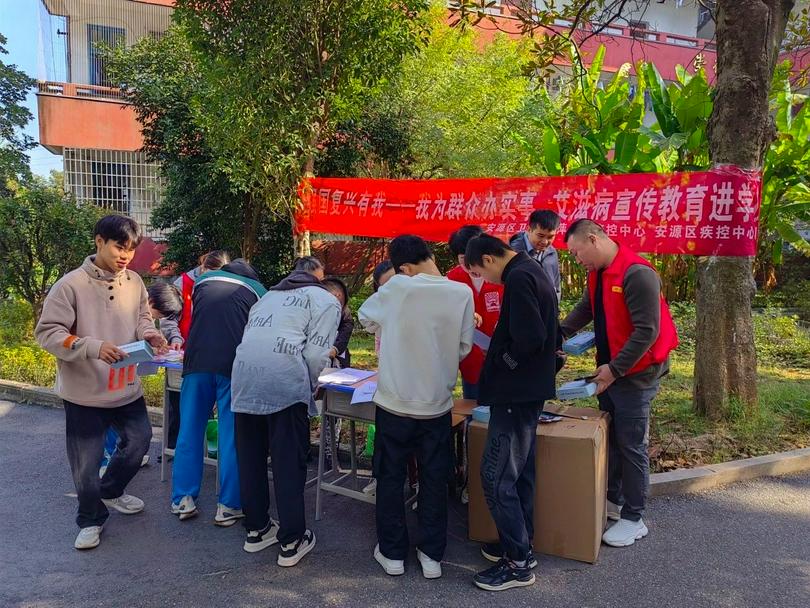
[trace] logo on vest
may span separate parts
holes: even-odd
[[[484,301],[487,312],[500,312],[500,300],[498,292],[489,292],[484,295]]]

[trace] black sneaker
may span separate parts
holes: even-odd
[[[489,561],[496,563],[504,558],[505,554],[500,543],[487,543],[481,546],[481,553],[483,557]],[[529,568],[532,569],[536,568],[538,564],[536,557],[534,555],[532,550],[530,550],[528,555],[527,562]]]
[[[535,576],[530,567],[519,567],[511,561],[503,558],[499,563],[492,567],[479,573],[474,576],[474,584],[482,589],[490,591],[501,591],[517,587],[529,586],[535,583]]]
[[[295,542],[281,546],[277,561],[278,565],[284,567],[289,567],[294,566],[308,553],[313,549],[316,543],[316,539],[314,533],[310,530],[306,530],[303,536]]]
[[[246,552],[258,552],[277,543],[277,534],[279,530],[278,522],[271,518],[266,527],[261,530],[248,531],[246,539],[243,548]]]

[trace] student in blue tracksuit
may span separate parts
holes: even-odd
[[[180,428],[173,465],[172,512],[184,521],[198,514],[195,502],[199,494],[203,471],[203,442],[207,421],[216,402],[218,417],[218,449],[220,490],[215,525],[230,526],[243,517],[234,436],[234,418],[231,409],[231,372],[236,350],[241,341],[250,309],[266,292],[253,268],[245,260],[237,259],[217,270],[205,273],[195,283],[192,297],[193,315],[185,350],[180,406]]]

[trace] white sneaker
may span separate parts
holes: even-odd
[[[172,513],[178,515],[181,521],[192,518],[198,514],[197,508],[193,498],[190,496],[184,496],[179,503],[173,503],[171,507]]]
[[[238,519],[245,518],[242,509],[232,509],[219,502],[217,506],[217,511],[214,522],[215,525],[223,527],[228,527],[236,523]]]
[[[261,530],[254,530],[248,531],[246,540],[243,546],[244,551],[253,553],[258,552],[278,542],[277,538],[277,534],[279,530],[279,523],[271,518],[266,527]]]
[[[144,501],[134,496],[126,494],[122,494],[120,497],[112,499],[102,499],[102,502],[108,507],[112,508],[121,513],[129,515],[138,513],[144,510],[145,505]]]
[[[391,576],[398,576],[404,574],[404,560],[393,560],[386,557],[382,554],[379,548],[379,545],[376,545],[374,551],[374,558],[382,567],[386,573]]]
[[[441,563],[431,558],[417,549],[417,556],[422,568],[423,574],[426,579],[431,579],[440,578],[442,575]]]
[[[619,521],[621,517],[621,506],[614,503],[606,499],[606,511],[607,519],[615,521]]]
[[[377,484],[377,480],[373,477],[370,482],[362,489],[363,493],[370,496],[376,496]]]
[[[306,530],[303,536],[298,540],[292,543],[281,546],[277,560],[278,565],[284,567],[289,567],[294,566],[307,554],[313,549],[316,543],[316,539],[314,533],[310,530]]]
[[[636,522],[625,519],[621,519],[606,531],[603,535],[602,539],[605,544],[615,547],[624,547],[632,545],[635,541],[645,537],[648,533],[648,529],[642,519]]]
[[[150,458],[149,454],[145,454],[142,459],[141,464],[140,466],[143,467],[148,465],[150,460]]]
[[[100,535],[102,531],[102,526],[89,526],[81,529],[74,542],[74,547],[79,550],[85,550],[97,547],[100,543]]]

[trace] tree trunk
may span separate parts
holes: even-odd
[[[776,131],[768,111],[768,96],[773,72],[789,15],[795,3],[791,0],[718,0],[716,16],[716,34],[718,53],[716,95],[708,132],[712,164],[733,164],[745,169],[762,169],[764,156]],[[751,306],[755,290],[751,258],[729,257],[710,257],[698,259],[696,347],[694,383],[694,402],[696,410],[712,419],[723,419],[731,402],[736,400],[750,409],[757,405],[756,364]]]

